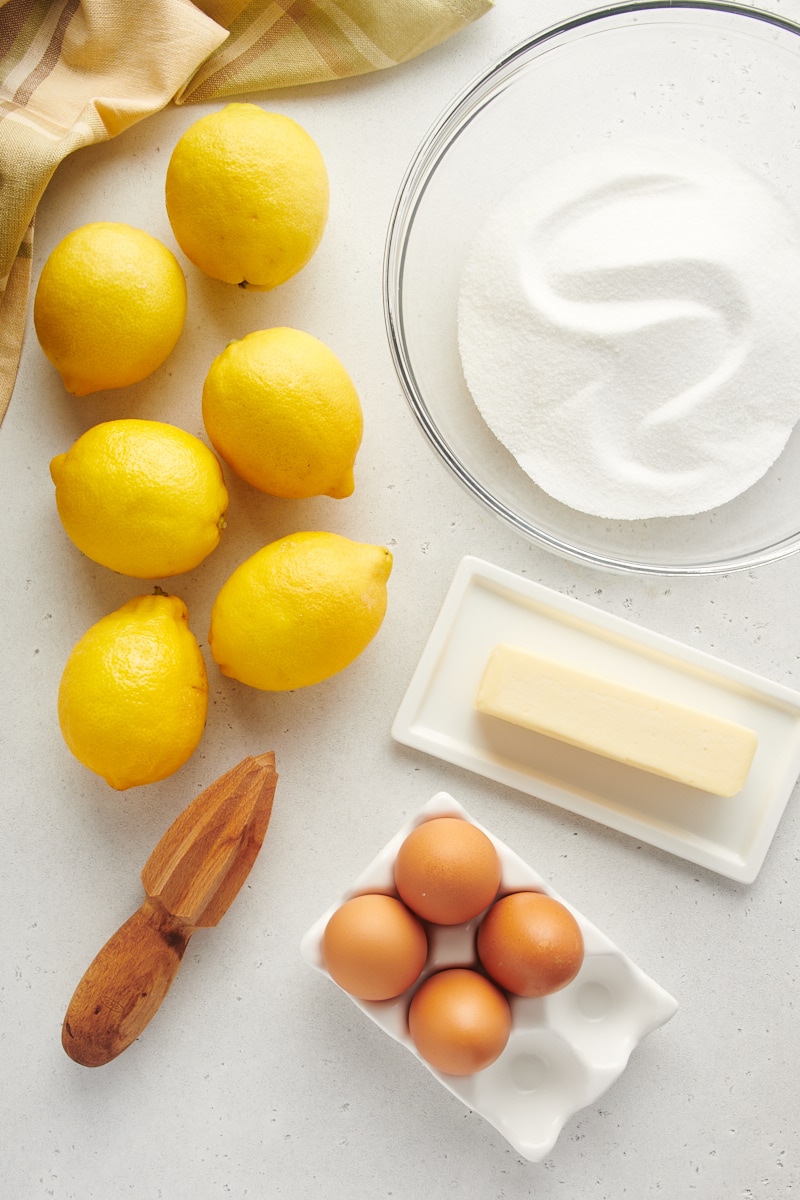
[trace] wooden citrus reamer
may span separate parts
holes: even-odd
[[[160,1006],[175,977],[190,937],[198,928],[215,926],[230,906],[246,878],[261,847],[270,819],[277,780],[274,752],[246,758],[203,791],[178,816],[152,852],[140,876],[147,896],[143,904],[103,946],[80,981],[69,1005],[62,1027],[62,1045],[69,1056],[84,1067],[100,1066],[114,1059],[138,1037]]]

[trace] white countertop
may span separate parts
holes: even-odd
[[[800,889],[800,804],[793,794],[756,883],[743,886],[606,827],[391,741],[390,727],[460,559],[472,554],[786,685],[800,688],[800,556],[755,570],[704,579],[629,578],[580,567],[533,547],[485,513],[436,460],[407,407],[390,358],[382,312],[381,271],[386,227],[399,182],[415,147],[452,96],[510,46],[575,10],[566,0],[497,0],[496,9],[449,42],[403,67],[342,83],[248,97],[296,118],[319,141],[333,188],[329,225],[317,256],[300,276],[272,294],[248,294],[204,278],[186,262],[190,316],[177,350],[160,370],[133,389],[77,400],[67,395],[28,328],[17,387],[0,434],[0,475],[4,496],[1,561],[5,681],[2,696],[4,842],[0,955],[1,1192],[11,1200],[200,1200],[288,1198],[566,1200],[784,1198],[800,1186],[800,1077],[796,1064]],[[72,758],[59,733],[54,702],[66,654],[91,623],[149,587],[97,567],[75,551],[58,522],[47,464],[87,427],[112,415],[163,418],[204,437],[198,398],[209,363],[228,340],[273,324],[298,325],[326,341],[345,362],[362,395],[366,428],[351,499],[276,503],[226,473],[232,501],[224,543],[199,569],[172,581],[203,647],[210,603],[230,569],[266,542],[297,529],[327,529],[390,546],[394,556],[388,614],[379,635],[354,666],[325,683],[293,694],[262,694],[223,678],[209,658],[210,718],[199,751],[170,781],[117,794]],[[547,1160],[529,1164],[299,956],[302,935],[413,813],[445,789],[540,873],[680,1002],[676,1017],[644,1040],[611,1090],[570,1120]],[[173,989],[141,1038],[113,1064],[88,1071],[66,1057],[59,1041],[64,1010],[81,975],[102,943],[142,901],[139,873],[162,832],[195,794],[243,756],[273,749],[281,776],[267,840],[245,887],[219,928],[196,933]],[[163,206],[163,181],[169,153],[181,132],[213,105],[169,108],[108,143],[76,153],[59,168],[36,217],[34,284],[48,251],[71,229],[90,220],[120,220],[142,226],[176,249]]]

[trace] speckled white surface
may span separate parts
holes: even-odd
[[[496,8],[467,31],[416,61],[382,75],[257,98],[301,121],[318,140],[332,173],[332,217],[319,254],[303,274],[273,295],[245,294],[205,279],[187,265],[190,305],[186,331],[173,356],[153,377],[128,391],[77,401],[65,394],[29,330],[17,389],[0,435],[2,616],[5,678],[2,700],[4,846],[0,935],[2,1193],[12,1200],[216,1200],[223,1197],[439,1200],[456,1195],[483,1200],[648,1200],[652,1197],[783,1200],[800,1187],[800,1082],[796,1066],[800,888],[800,806],[792,796],[757,882],[745,887],[567,812],[391,742],[390,726],[459,560],[471,553],[795,688],[800,684],[800,556],[750,573],[700,580],[630,579],[584,569],[532,548],[485,514],[438,464],[406,409],[386,345],[379,285],[385,230],[402,172],[418,142],[452,95],[512,44],[574,10],[565,0],[497,0]],[[207,733],[195,758],[165,784],[116,795],[71,758],[56,727],[55,694],[66,654],[88,625],[141,589],[81,558],[58,525],[47,463],[91,423],[113,415],[158,416],[201,434],[199,390],[209,363],[228,339],[274,323],[297,324],[327,341],[346,362],[362,394],[367,425],[354,496],[345,501],[272,502],[231,478],[230,527],[223,546],[196,571],[173,582],[203,643],[212,596],[233,566],[273,536],[315,526],[390,545],[395,556],[387,619],[377,639],[353,668],[314,689],[272,697],[227,681],[210,665],[211,701]],[[297,945],[306,929],[412,813],[439,789],[451,793],[681,1002],[676,1018],[644,1040],[613,1087],[570,1120],[543,1163],[529,1164],[301,960]],[[269,836],[248,882],[219,928],[196,934],[172,991],[143,1037],[116,1062],[91,1072],[77,1066],[60,1049],[60,1025],[72,991],[94,952],[141,901],[139,873],[152,847],[180,809],[206,784],[245,754],[275,749],[280,779]],[[89,219],[128,220],[174,244],[161,200],[166,161],[177,136],[206,108],[169,109],[104,146],[82,151],[60,167],[37,217],[34,275],[59,237]],[[800,2],[778,10],[798,18]]]

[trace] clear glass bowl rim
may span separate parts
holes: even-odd
[[[383,302],[385,323],[393,363],[407,402],[421,429],[450,472],[466,490],[498,518],[533,543],[566,558],[611,571],[653,576],[708,576],[755,568],[790,556],[800,551],[800,529],[784,538],[752,551],[717,561],[657,564],[603,554],[571,543],[533,525],[503,503],[481,483],[455,453],[442,434],[417,384],[403,335],[402,284],[407,233],[425,193],[426,183],[455,137],[463,130],[465,117],[487,102],[520,60],[549,41],[586,26],[611,18],[661,10],[721,13],[772,26],[800,38],[800,24],[774,13],[725,0],[635,0],[589,10],[550,26],[523,40],[469,81],[441,113],[418,145],[397,191],[386,235],[383,264]]]

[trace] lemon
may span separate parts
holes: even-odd
[[[74,646],[65,666],[58,693],[58,719],[63,736],[74,757],[118,790],[158,781],[172,774],[189,759],[202,737],[207,711],[208,684],[203,656],[189,627],[187,607],[176,595],[139,595],[93,625]]]
[[[172,152],[166,176],[166,208],[173,232],[182,250],[197,267],[216,279],[259,290],[269,290],[285,282],[307,264],[320,243],[327,220],[329,203],[328,175],[321,152],[309,134],[292,119],[249,103],[233,103],[196,121],[181,137]]]
[[[206,431],[217,452],[246,482],[275,497],[302,498],[320,495],[338,498],[349,496],[354,490],[353,466],[363,433],[363,417],[358,393],[340,360],[323,342],[305,332],[287,327],[256,331],[231,344],[213,361],[203,386],[202,411]]]
[[[66,236],[51,253],[42,270],[36,290],[33,313],[35,329],[41,348],[60,374],[67,391],[78,396],[135,383],[152,373],[171,353],[183,329],[187,307],[186,279],[172,251],[151,235],[123,223],[98,222],[82,226]]]
[[[386,547],[357,542],[328,532],[300,532],[268,544],[240,565],[223,585],[212,607],[209,640],[212,656],[224,674],[253,687],[274,692],[314,685],[344,669],[364,650],[382,625],[387,603],[386,583],[392,569],[392,555]]]
[[[219,461],[209,448],[196,437],[170,424],[140,419],[121,419],[97,424],[80,436],[69,451],[53,458],[49,469],[56,488],[56,503],[63,526],[73,543],[90,559],[120,573],[146,579],[170,576],[193,569],[216,547],[220,539],[228,497]]]

